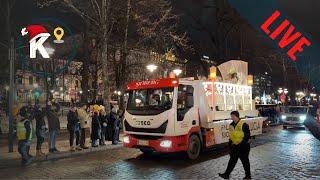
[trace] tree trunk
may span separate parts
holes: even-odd
[[[109,112],[110,110],[110,102],[109,104],[110,98],[110,85],[109,80],[110,80],[109,76],[108,57],[108,44],[106,39],[102,47],[101,54],[101,59],[103,70],[103,74],[104,92],[104,100],[105,104],[106,112]]]
[[[84,41],[83,45],[84,53],[85,56],[82,62],[83,62],[83,66],[81,74],[82,76],[81,87],[83,94],[82,92],[81,98],[81,102],[86,103],[88,102],[88,94],[89,84],[88,86],[89,78],[89,63],[91,58],[88,46],[89,46],[89,42],[90,42],[88,38],[88,34],[86,32],[83,36]]]
[[[127,8],[126,19],[125,30],[123,46],[121,51],[120,62],[120,69],[119,73],[117,73],[119,77],[118,76],[119,81],[119,85],[117,85],[117,88],[123,92],[124,90],[125,85],[127,77],[125,76],[127,75],[126,70],[126,63],[127,53],[128,35],[128,31],[130,18],[131,4],[131,0],[127,0]]]

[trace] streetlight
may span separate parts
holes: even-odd
[[[312,97],[316,97],[317,95],[313,93],[311,93],[310,96]]]
[[[281,88],[279,88],[278,91],[279,94],[283,93],[283,89]]]
[[[149,64],[151,65],[147,65],[146,67],[151,73],[154,72],[157,68],[157,66],[153,64]]]
[[[288,94],[288,90],[286,89],[284,89],[284,93],[287,94]]]
[[[174,69],[173,71],[177,77],[178,76],[182,73],[182,70],[177,68],[178,69]]]

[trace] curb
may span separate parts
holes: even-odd
[[[41,162],[45,161],[62,159],[72,157],[74,157],[86,154],[108,150],[114,149],[118,149],[123,147],[122,143],[120,143],[116,145],[108,145],[95,148],[90,147],[89,149],[82,149],[81,151],[77,151],[71,152],[67,151],[67,152],[65,151],[57,153],[51,153],[47,154],[43,157],[34,157],[33,163],[34,162]]]

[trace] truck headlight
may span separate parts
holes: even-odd
[[[163,140],[162,142],[161,140],[160,146],[164,148],[170,148],[172,145],[172,141],[170,140]]]
[[[286,115],[282,115],[281,118],[283,120],[287,118],[287,116]]]
[[[305,116],[307,115],[303,115],[299,117],[300,121],[305,121],[307,117]]]
[[[129,136],[124,136],[123,138],[123,142],[127,144],[131,143],[130,142]]]

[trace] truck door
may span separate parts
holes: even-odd
[[[192,127],[197,126],[199,125],[198,121],[197,110],[194,106],[194,87],[191,85],[179,85],[178,89],[177,106],[177,112],[176,114],[177,116],[175,124],[175,129],[176,135],[183,135],[187,134]]]

